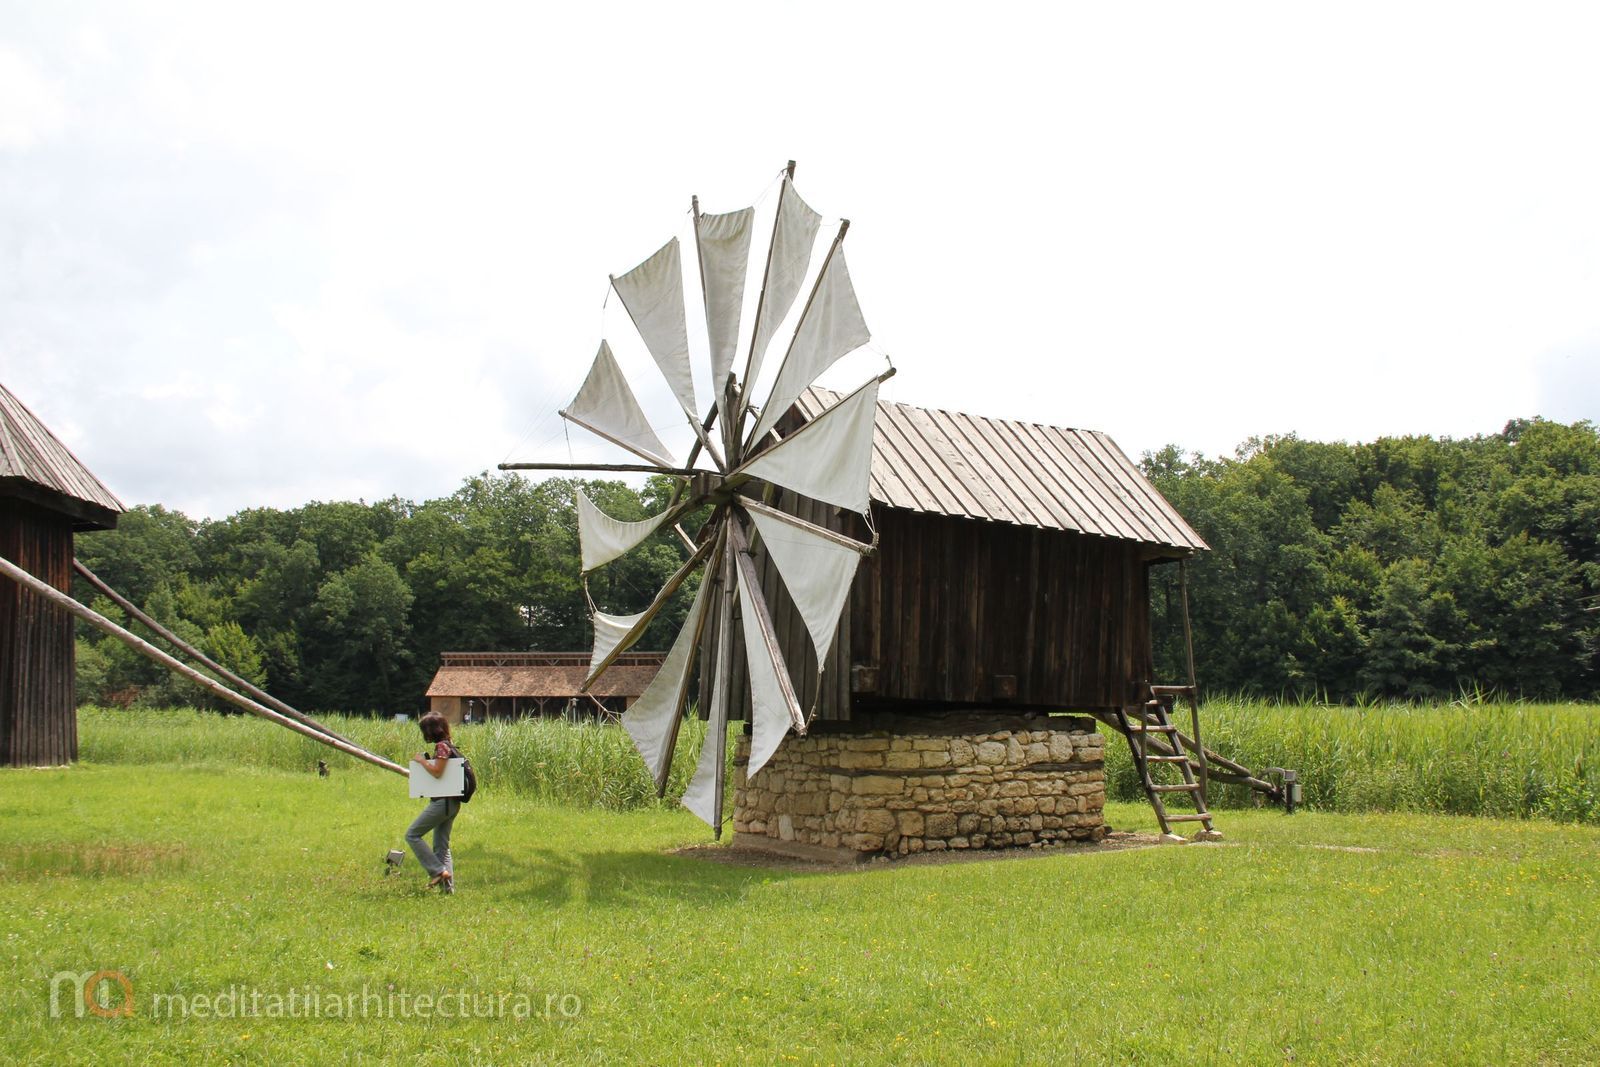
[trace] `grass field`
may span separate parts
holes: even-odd
[[[542,1062],[1139,1062],[1583,1063],[1600,1061],[1600,829],[1540,821],[1234,810],[1221,819],[1228,843],[1118,851],[1056,851],[1017,858],[826,872],[741,868],[669,851],[708,840],[706,828],[682,811],[559,806],[488,786],[457,824],[457,895],[426,894],[415,860],[387,879],[378,861],[417,809],[394,776],[341,763],[327,780],[301,770],[252,767],[223,758],[183,765],[82,765],[63,771],[0,770],[6,848],[0,851],[0,1004],[8,1059],[28,1063],[181,1061],[503,1063]],[[51,976],[104,969],[123,973],[133,988],[132,1017],[50,1017]],[[235,1018],[181,1018],[179,998],[229,996]],[[471,1014],[503,1006],[504,1018],[416,1018],[418,994]],[[292,993],[316,996],[320,1018],[265,1016]],[[1107,818],[1121,829],[1153,828],[1144,806],[1111,804]],[[365,1003],[366,1019],[331,1018],[331,1003]],[[124,1001],[110,981],[99,986],[111,1008]],[[254,992],[258,1015],[236,1017]]]

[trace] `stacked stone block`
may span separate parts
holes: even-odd
[[[952,849],[993,849],[1098,839],[1104,835],[1104,742],[1087,719],[1060,719],[1061,727],[1010,730],[959,736],[878,733],[790,735],[754,778],[745,781],[748,738],[738,748],[734,826],[739,843],[780,847],[790,844],[857,854],[905,854]]]

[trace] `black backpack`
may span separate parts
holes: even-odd
[[[477,785],[476,777],[471,763],[452,742],[448,742],[451,756],[462,759],[463,763],[464,780],[463,791],[458,799],[463,803],[469,802],[476,791]]]

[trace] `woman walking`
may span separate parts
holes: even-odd
[[[460,796],[431,798],[406,832],[406,841],[430,876],[428,887],[439,886],[444,893],[453,893],[453,866],[450,843],[453,822],[461,807]],[[433,746],[432,757],[424,751],[412,757],[436,778],[442,777],[450,758],[459,758],[460,754],[451,741],[449,722],[443,715],[431,712],[420,717],[419,726],[424,740]],[[424,837],[431,829],[433,836],[431,849]]]

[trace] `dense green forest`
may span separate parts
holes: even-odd
[[[1212,547],[1190,566],[1190,600],[1200,681],[1214,690],[1351,699],[1374,697],[1431,698],[1488,689],[1514,697],[1594,697],[1600,684],[1600,437],[1594,425],[1518,420],[1499,433],[1458,440],[1407,436],[1354,445],[1275,438],[1248,442],[1233,458],[1207,458],[1170,447],[1144,458],[1144,469]],[[585,649],[590,643],[571,495],[577,485],[619,519],[658,512],[671,484],[653,480],[638,492],[622,483],[481,475],[446,498],[424,502],[314,503],[293,510],[251,509],[220,520],[198,521],[157,506],[130,510],[116,531],[80,536],[78,556],[110,584],[230,667],[307,710],[414,711],[443,650]],[[201,693],[94,631],[79,629],[79,700],[103,703],[200,703]],[[606,611],[639,611],[685,555],[675,538],[659,533],[645,547],[595,575],[590,590]],[[1156,568],[1152,591],[1159,674],[1170,681],[1183,677],[1175,566]],[[645,647],[665,648],[687,608],[692,582],[644,638]],[[76,594],[113,618],[121,613],[81,582]]]
[[[1350,700],[1366,697],[1439,698],[1488,690],[1509,696],[1593,698],[1600,689],[1600,432],[1588,421],[1567,425],[1537,419],[1512,421],[1501,433],[1456,440],[1424,437],[1384,438],[1368,444],[1318,443],[1287,437],[1248,442],[1232,459],[1185,456],[1172,446],[1144,459],[1143,469],[1213,548],[1190,568],[1191,613],[1200,680],[1217,690]],[[1159,665],[1168,677],[1182,678],[1174,566],[1158,569],[1152,588]]]
[[[544,481],[484,474],[469,479],[452,496],[417,504],[395,498],[375,503],[312,503],[292,510],[250,509],[220,520],[199,522],[161,507],[136,507],[121,517],[117,530],[79,536],[77,556],[113,588],[212,657],[294,705],[309,710],[412,711],[419,707],[441,651],[586,650],[592,642],[579,564],[573,493],[578,486],[615,518],[640,519],[663,509],[671,483],[653,479],[639,492],[619,482]],[[82,623],[78,643],[79,702],[156,705],[211,702],[204,692]],[[674,536],[660,532],[638,549],[590,577],[590,592],[604,611],[641,611],[686,555]],[[642,647],[666,647],[687,611],[697,581],[690,580],[642,638]],[[104,615],[125,623],[125,615],[80,578],[73,593]]]

